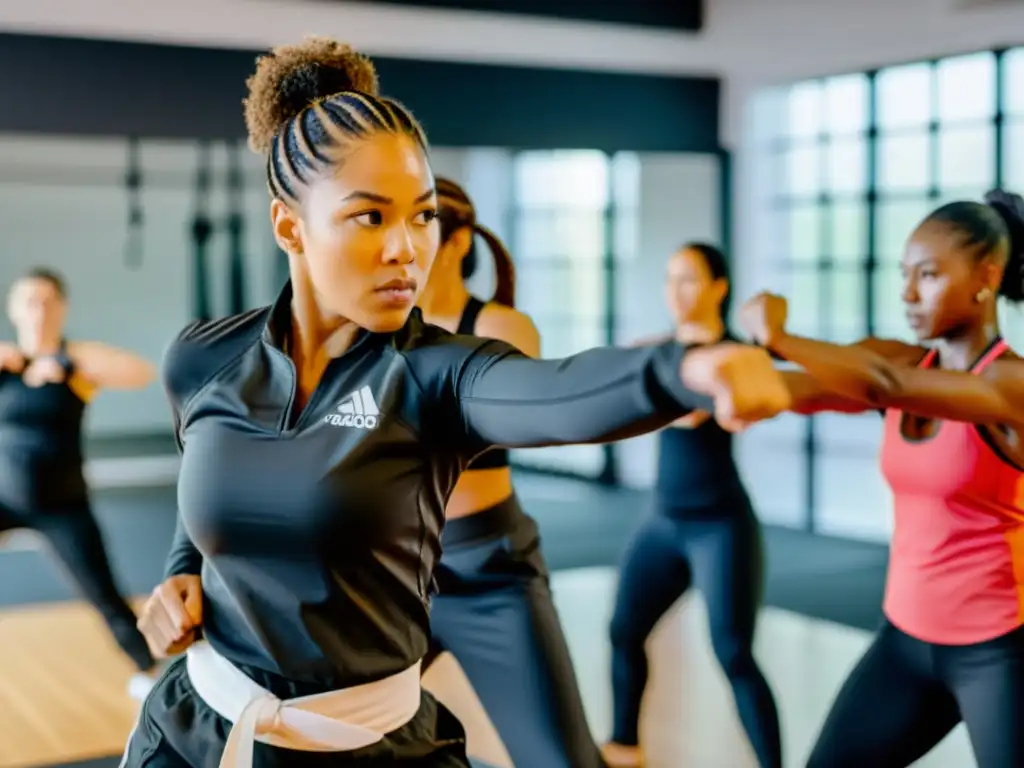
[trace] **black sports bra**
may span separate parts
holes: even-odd
[[[471,296],[465,307],[456,332],[461,335],[475,335],[475,326],[480,314],[486,305],[483,301]],[[505,468],[509,466],[509,453],[507,449],[492,449],[477,457],[467,469],[471,470]]]
[[[63,343],[60,351],[52,357],[66,370],[64,380],[40,386],[25,385],[21,374],[0,371],[0,504],[24,511],[65,508],[81,504],[88,494],[83,472],[82,429],[86,404],[67,383],[75,367]]]

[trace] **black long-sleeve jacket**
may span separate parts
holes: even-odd
[[[179,522],[166,573],[202,575],[205,638],[233,662],[327,688],[355,685],[398,672],[426,654],[429,632],[428,614],[433,570],[438,560],[446,500],[470,459],[492,446],[525,447],[613,441],[653,430],[708,402],[682,386],[678,372],[684,349],[673,343],[645,349],[596,349],[559,360],[531,360],[503,342],[453,334],[424,323],[418,311],[394,334],[364,333],[344,355],[332,360],[307,405],[295,408],[296,372],[281,344],[290,327],[290,287],[273,306],[186,328],[166,351],[164,374],[183,454],[178,488]]]

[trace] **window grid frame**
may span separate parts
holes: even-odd
[[[576,260],[569,255],[552,251],[544,255],[521,259],[516,256],[522,252],[519,223],[523,218],[544,215],[556,217],[562,214],[599,213],[604,226],[601,252],[597,258],[586,260],[587,265],[599,266],[603,274],[603,295],[597,303],[598,309],[597,315],[578,316],[573,309],[562,311],[554,309],[533,312],[533,316],[538,319],[558,314],[589,326],[592,320],[598,320],[596,336],[607,345],[614,343],[614,317],[616,310],[615,282],[617,267],[614,251],[614,226],[616,219],[616,195],[614,174],[610,172],[613,153],[601,152],[610,171],[606,174],[607,192],[603,208],[585,208],[569,206],[522,204],[523,197],[516,187],[516,173],[512,174],[512,192],[509,213],[511,221],[511,251],[519,269],[528,269],[536,274],[557,273],[570,267]],[[580,470],[568,470],[538,466],[530,462],[520,463],[513,458],[513,466],[551,474],[579,477],[609,485],[619,482],[613,446],[609,445],[597,446],[602,455],[597,472],[593,474]],[[537,150],[523,150],[515,151],[512,156],[513,168],[523,155],[534,154]]]
[[[939,63],[971,52],[917,62],[907,62],[860,73],[866,76],[868,92],[866,123],[862,130],[830,135],[824,115],[819,114],[821,128],[816,136],[778,135],[760,146],[773,163],[781,163],[786,153],[796,148],[816,146],[821,153],[818,170],[818,192],[810,194],[775,193],[767,202],[768,211],[775,216],[788,216],[798,206],[820,207],[822,218],[818,233],[818,252],[814,260],[796,259],[782,255],[770,259],[780,274],[817,273],[818,336],[828,339],[837,331],[832,310],[835,271],[851,268],[851,259],[840,259],[831,251],[835,207],[838,202],[866,201],[864,252],[860,265],[863,288],[861,300],[866,335],[873,336],[886,321],[879,315],[881,304],[876,289],[876,276],[893,266],[879,256],[877,245],[880,207],[890,202],[926,199],[933,205],[948,191],[940,187],[940,137],[944,130],[986,125],[993,131],[991,166],[993,187],[1001,189],[1005,181],[1006,133],[1010,126],[1024,124],[1024,114],[1006,115],[1007,54],[1024,55],[1024,46],[973,52],[993,54],[995,75],[992,82],[994,111],[990,117],[943,120],[939,112]],[[928,64],[931,93],[929,121],[921,125],[884,128],[880,125],[878,76],[889,68],[909,64]],[[924,188],[915,190],[881,190],[879,183],[878,158],[880,139],[923,132],[927,133],[928,170]],[[866,144],[863,190],[836,193],[828,189],[829,149],[833,141],[848,141],[855,138],[862,139]],[[804,514],[801,529],[814,533],[820,526],[820,461],[822,453],[817,417],[806,418],[802,450],[805,465]],[[830,77],[790,85],[786,92],[814,81],[824,86]],[[823,99],[818,110],[827,109]]]

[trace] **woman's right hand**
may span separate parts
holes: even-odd
[[[19,348],[15,344],[8,342],[0,342],[0,371],[7,371],[16,374],[20,374],[24,370],[26,361]]]
[[[195,642],[198,628],[202,625],[202,592],[201,577],[194,575],[171,576],[155,589],[143,608],[137,624],[155,658],[162,659],[180,654]]]
[[[774,341],[778,336],[784,333],[788,315],[788,303],[784,297],[766,292],[762,292],[754,296],[745,303],[740,312],[740,323],[747,332],[759,345],[771,349]]]
[[[735,343],[721,343],[688,350],[683,359],[680,373],[683,381],[690,389],[711,396],[715,404],[715,419],[725,428],[731,431],[738,431],[757,421],[768,419],[792,408],[792,398],[786,383],[767,352],[761,348]]]

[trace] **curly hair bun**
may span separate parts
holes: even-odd
[[[269,151],[274,137],[282,126],[313,103],[344,91],[354,91],[376,96],[379,90],[377,73],[370,59],[353,50],[349,45],[324,37],[309,37],[300,44],[280,46],[258,59],[255,73],[247,80],[248,94],[243,103],[250,147],[263,155]]]

